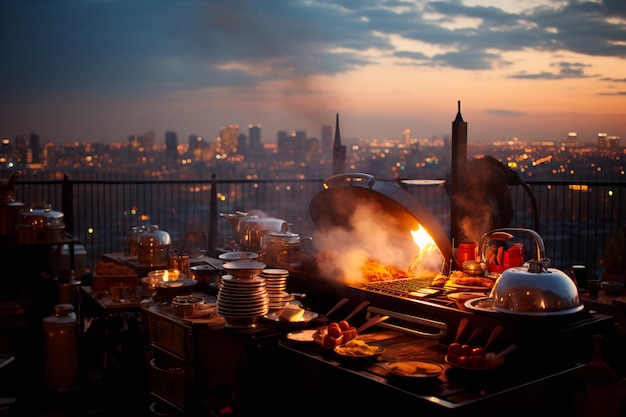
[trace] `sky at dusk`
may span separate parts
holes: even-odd
[[[580,142],[594,142],[599,131],[626,139],[626,0],[445,0],[439,1],[359,0],[2,0],[0,7],[0,137],[9,138],[34,132],[45,142],[125,142],[130,135],[154,131],[158,143],[164,143],[165,131],[175,131],[181,143],[192,133],[213,141],[223,125],[239,124],[245,134],[249,123],[262,125],[262,142],[275,144],[277,131],[305,130],[309,137],[319,137],[322,124],[333,125],[339,112],[342,138],[401,138],[404,129],[410,129],[412,138],[449,137],[459,101],[470,141],[519,138],[523,140],[564,140],[570,131],[577,132]]]

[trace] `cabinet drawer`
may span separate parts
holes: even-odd
[[[185,396],[186,386],[185,373],[182,368],[161,368],[162,364],[158,364],[153,358],[150,362],[148,379],[150,392],[168,402],[181,409],[185,409]]]
[[[182,359],[185,359],[186,349],[186,330],[184,327],[178,326],[170,322],[154,316],[150,321],[150,336],[152,344],[177,356]]]

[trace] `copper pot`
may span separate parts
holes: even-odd
[[[17,217],[17,223],[15,226],[17,243],[22,244],[44,244],[61,242],[65,235],[65,231],[64,216],[62,212],[52,210],[51,204],[44,204],[44,206],[25,209],[20,211]]]

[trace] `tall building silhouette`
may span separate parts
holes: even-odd
[[[337,112],[336,116],[336,120],[335,135],[333,145],[333,175],[345,173],[346,151],[346,146],[341,144],[341,139],[339,123],[339,116]]]
[[[250,150],[258,150],[262,148],[261,137],[261,125],[257,124],[258,125],[248,124],[248,145]]]
[[[177,149],[178,147],[178,141],[176,132],[171,131],[167,131],[165,136],[166,154],[166,159],[169,161],[175,161],[177,157],[178,153]]]
[[[464,121],[461,114],[461,103],[459,99],[457,114],[455,119],[452,123],[451,166],[451,174],[450,195],[455,196],[459,191],[459,185],[466,174],[467,164],[467,122]],[[450,235],[454,242],[458,242],[459,233],[457,221],[460,214],[455,204],[451,204],[451,214]]]
[[[41,163],[41,151],[40,140],[39,136],[35,133],[31,133],[30,138],[30,148],[31,156],[29,162],[35,164]]]

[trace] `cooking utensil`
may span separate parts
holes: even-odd
[[[471,334],[467,341],[465,342],[468,344],[470,344],[471,341],[482,332],[482,329],[480,328],[476,328]]]
[[[370,327],[371,327],[389,318],[389,316],[375,315],[377,316],[374,316],[368,320],[358,328],[356,330],[357,335],[359,334]]]
[[[328,322],[329,318],[329,316],[342,306],[350,300],[347,298],[343,298],[337,302],[326,314],[319,315],[317,318],[318,322],[324,323]]]
[[[463,332],[469,321],[470,320],[466,317],[463,317],[459,322],[459,323],[454,341],[454,343],[458,343],[460,336]]]
[[[357,305],[352,312],[347,315],[344,319],[346,321],[350,320],[351,318],[368,305],[369,305],[369,301],[364,301]]]
[[[410,194],[402,189],[393,182],[375,181],[372,175],[361,173],[347,173],[337,175],[327,178],[324,182],[323,190],[316,194],[310,202],[309,209],[312,220],[321,232],[332,232],[338,228],[350,230],[358,219],[353,217],[355,213],[364,213],[363,209],[369,207],[375,208],[375,216],[379,216],[389,235],[389,241],[393,241],[398,248],[411,247],[415,245],[410,231],[418,230],[423,227],[441,252],[444,263],[449,263],[452,258],[452,250],[451,243],[447,234],[432,213],[415,198]],[[449,267],[444,266],[442,270],[447,271]],[[372,218],[362,220],[372,222]]]
[[[493,329],[488,340],[487,341],[484,347],[485,347],[486,350],[490,345],[502,331],[504,326],[500,325],[496,325]]]

